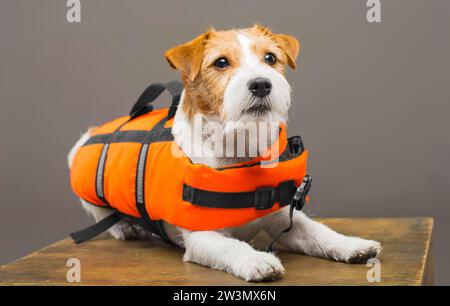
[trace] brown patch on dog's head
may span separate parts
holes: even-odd
[[[218,31],[211,29],[189,42],[179,45],[169,50],[164,54],[171,67],[180,71],[185,87],[184,101],[182,107],[188,118],[192,118],[194,114],[199,113],[212,117],[223,117],[222,108],[224,94],[228,84],[235,73],[242,65],[243,51],[238,38],[238,34],[244,34],[251,38],[251,50],[261,61],[264,66],[264,56],[269,52],[274,54],[277,58],[277,62],[271,67],[284,74],[284,66],[289,65],[292,69],[296,67],[295,61],[299,51],[299,42],[293,37],[282,34],[274,34],[268,29],[258,24],[250,28],[242,29],[234,29],[223,31]],[[219,68],[216,62],[220,59],[226,59],[228,65],[224,68]]]
[[[252,28],[248,29],[248,32],[255,38],[252,47],[255,53],[265,54],[269,52],[273,53],[277,56],[278,62],[284,67],[287,63],[292,69],[296,69],[296,60],[298,56],[300,49],[300,44],[298,40],[294,37],[289,35],[283,34],[278,34],[272,33],[270,29],[259,24],[255,24]]]

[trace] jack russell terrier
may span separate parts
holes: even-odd
[[[260,153],[275,141],[279,124],[286,124],[291,100],[291,89],[284,75],[286,64],[294,70],[300,47],[296,38],[288,35],[274,33],[259,24],[250,28],[219,31],[211,29],[191,41],[168,50],[165,55],[170,66],[180,71],[184,85],[184,89],[174,120],[172,131],[176,143],[193,162],[216,167],[247,161],[254,158],[247,149],[242,156],[217,154],[210,146],[216,142],[227,147],[235,144],[226,141],[222,143],[223,137],[240,129],[236,123],[256,122],[259,128],[266,127],[270,130],[261,148],[259,136],[248,140],[249,146],[258,148]],[[191,231],[164,223],[164,227],[171,241],[185,250],[183,260],[228,272],[247,281],[273,280],[284,272],[283,265],[274,253],[256,250],[248,242],[260,231],[264,231],[274,239],[289,225],[289,207],[285,208],[243,226],[214,231]],[[286,248],[293,252],[349,263],[364,263],[381,252],[380,243],[355,237],[348,237],[336,232],[324,225],[310,219],[300,211],[294,211],[292,230],[280,236],[278,242]],[[121,221],[108,230],[115,239],[149,238],[150,233],[126,220]],[[205,140],[205,135],[194,135],[203,131],[194,128],[195,117],[201,115],[205,124],[213,122],[221,132],[207,135],[208,141],[197,142],[193,139]],[[92,205],[82,200],[83,207],[98,222],[112,213],[112,209]],[[87,131],[75,145],[68,156],[70,167],[76,152],[91,136]],[[193,153],[199,145],[203,155]]]

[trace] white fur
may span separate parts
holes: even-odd
[[[276,70],[263,63],[251,52],[250,47],[251,40],[246,34],[239,34],[238,38],[241,48],[243,56],[242,63],[230,81],[225,91],[223,106],[223,112],[227,115],[227,121],[244,122],[257,120],[267,122],[286,122],[287,118],[287,114],[291,101],[291,89],[288,82],[283,75]],[[249,116],[243,116],[242,112],[248,105],[251,95],[247,87],[249,81],[258,77],[268,78],[272,84],[272,90],[268,97],[271,102],[272,110],[261,118],[256,118]]]
[[[288,207],[240,227],[226,229],[219,231],[190,231],[165,224],[165,228],[171,240],[185,249],[183,260],[193,262],[216,269],[228,272],[247,281],[257,281],[275,279],[285,272],[279,259],[273,254],[255,250],[248,242],[261,230],[265,231],[273,238],[288,226]],[[286,122],[291,99],[290,87],[285,78],[275,70],[259,62],[250,50],[251,38],[241,33],[238,38],[242,49],[243,63],[231,80],[225,92],[223,109],[227,116],[226,121],[235,121]],[[381,250],[380,244],[375,241],[345,236],[334,231],[322,224],[310,219],[301,212],[294,211],[294,229],[280,237],[278,242],[294,252],[346,262],[363,262],[371,256],[378,254]],[[210,152],[210,157],[193,156],[193,149],[200,147],[206,151],[210,149],[200,142],[202,135],[193,139],[194,130],[193,125],[184,114],[180,104],[174,120],[173,131],[175,140],[194,163],[203,163],[214,167],[236,161],[214,156],[214,152]],[[242,115],[242,111],[248,101],[249,93],[247,86],[249,80],[257,77],[264,77],[271,80],[273,87],[270,97],[272,109],[267,115],[257,118]],[[148,233],[126,222],[121,222],[108,231],[117,239],[142,238],[147,237]],[[111,209],[93,206],[82,201],[83,207],[98,221],[112,213]],[[68,157],[70,167],[76,151],[90,136],[86,134],[75,145]],[[221,121],[217,118],[205,118],[210,121]],[[180,100],[182,105],[184,98],[184,92]]]
[[[258,281],[275,278],[284,272],[284,268],[278,258],[273,254],[255,250],[248,243],[216,231],[197,231],[193,232],[182,230],[186,251],[183,257],[183,261],[190,261],[216,269],[229,272],[248,281]]]

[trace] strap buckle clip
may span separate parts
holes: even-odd
[[[268,187],[262,187],[257,189],[255,193],[255,209],[260,210],[271,209],[275,202],[275,188],[270,186]]]
[[[294,206],[297,210],[301,210],[305,204],[306,202],[306,197],[309,192],[311,188],[311,185],[312,179],[310,175],[305,175],[302,182],[298,188],[297,189],[292,199]]]

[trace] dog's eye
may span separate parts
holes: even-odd
[[[272,53],[268,52],[270,53],[267,53],[264,57],[264,61],[268,64],[270,65],[274,65],[275,64],[277,60],[276,56]]]
[[[216,68],[223,69],[229,66],[229,63],[227,59],[223,57],[222,57],[218,59],[217,59],[214,64]]]

